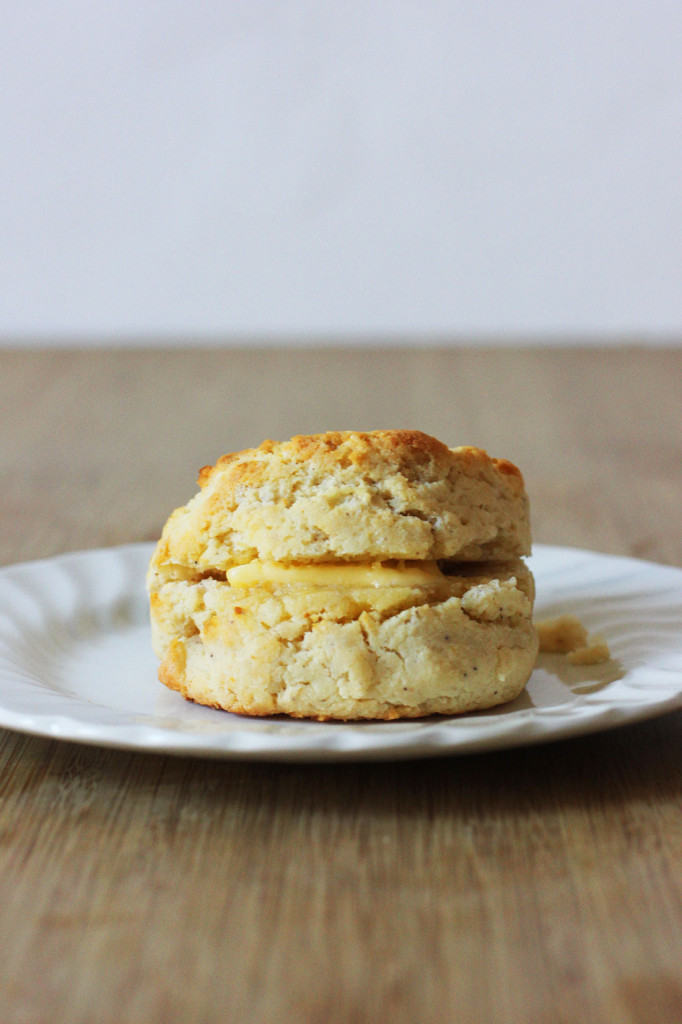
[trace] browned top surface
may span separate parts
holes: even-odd
[[[622,1024],[682,1020],[682,715],[675,713],[648,723],[556,744],[470,757],[391,765],[318,766],[207,762],[102,750],[3,733],[0,745],[0,1018],[10,1021],[278,1022],[500,1022]],[[682,567],[682,351],[635,350],[450,350],[0,353],[0,562],[18,561],[67,551],[157,537],[169,512],[193,493],[197,467],[263,440],[346,428],[375,431],[406,423],[450,444],[477,445],[522,467],[531,501],[535,541],[629,554]]]
[[[407,475],[435,481],[454,470],[480,466],[493,469],[522,483],[520,469],[504,459],[492,458],[484,451],[474,446],[462,446],[452,449],[442,441],[418,430],[393,429],[364,432],[358,431],[331,431],[310,435],[297,435],[286,441],[265,440],[255,449],[222,455],[214,465],[201,468],[199,482],[203,487],[215,472],[233,469],[234,480],[248,483],[282,475],[288,465],[304,462],[314,464],[322,471],[332,472],[339,467],[354,466],[360,473],[366,466],[389,472],[397,467]]]

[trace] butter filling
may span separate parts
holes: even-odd
[[[244,588],[269,583],[283,585],[301,583],[311,586],[332,587],[387,587],[396,586],[409,587],[433,585],[445,578],[436,561],[401,561],[390,564],[380,562],[366,563],[344,563],[289,564],[255,559],[243,565],[236,566],[226,571],[226,578],[231,586]]]

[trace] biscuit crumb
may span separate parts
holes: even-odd
[[[540,652],[566,654],[567,661],[576,665],[589,665],[598,664],[608,661],[611,657],[609,648],[603,637],[599,636],[590,639],[586,629],[576,616],[567,614],[551,619],[543,620],[536,623]]]
[[[463,595],[461,602],[463,611],[472,618],[482,622],[490,622],[505,618],[511,618],[517,615],[526,616],[530,613],[531,602],[527,595],[517,588],[517,579],[512,575],[509,579],[501,581],[497,579],[472,587]]]
[[[541,652],[558,653],[569,653],[587,645],[588,635],[585,628],[576,616],[567,614],[551,619],[544,620],[536,623]]]
[[[569,663],[576,665],[592,665],[604,663],[610,659],[610,651],[608,646],[602,637],[595,637],[588,645],[580,647],[567,653],[566,658]]]

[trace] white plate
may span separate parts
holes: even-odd
[[[590,632],[606,635],[614,661],[591,668],[570,667],[562,656],[543,655],[525,691],[516,701],[494,710],[457,717],[383,723],[318,723],[277,718],[250,719],[194,705],[162,687],[156,680],[156,658],[151,652],[144,578],[153,545],[140,544],[69,554],[51,559],[10,566],[0,570],[0,726],[43,736],[135,750],[243,759],[328,761],[407,758],[497,749],[577,735],[647,718],[682,706],[682,570],[568,548],[537,546],[530,563],[537,581],[537,618],[568,612],[577,614]]]

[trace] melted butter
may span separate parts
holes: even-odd
[[[444,578],[435,561],[408,561],[387,565],[380,562],[355,564],[351,563],[287,564],[271,561],[254,560],[243,565],[236,566],[226,572],[227,581],[234,587],[246,587],[269,583],[285,585],[296,583],[326,587],[385,587],[400,586],[409,587],[431,585]]]

